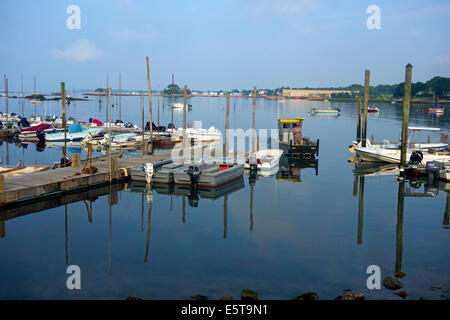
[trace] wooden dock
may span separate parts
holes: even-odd
[[[12,177],[1,177],[3,181],[0,180],[0,206],[8,206],[32,202],[48,198],[57,197],[67,193],[79,192],[91,188],[109,184],[110,178],[110,172],[107,158],[101,161],[93,162],[93,166],[99,169],[93,174],[81,174],[82,167],[73,167],[61,168]],[[148,162],[155,162],[170,157],[172,150],[164,150],[153,154],[136,156],[128,158],[118,159],[114,160],[111,180],[116,181],[128,179],[130,175],[130,169],[141,165]]]

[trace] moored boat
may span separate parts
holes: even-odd
[[[256,162],[258,171],[265,171],[269,172],[278,166],[280,158],[283,154],[283,150],[279,149],[268,149],[264,150],[260,150],[255,153]],[[250,169],[250,160],[248,156],[244,165],[244,169]]]
[[[312,108],[311,111],[312,114],[326,114],[335,115],[339,114],[340,110],[341,109],[335,108],[322,109],[316,108]]]
[[[180,185],[187,185],[195,187],[215,188],[236,180],[242,177],[243,175],[244,166],[239,164],[208,163],[200,163],[186,166],[174,171],[174,183]]]
[[[70,125],[66,133],[53,133],[45,135],[45,140],[50,142],[79,141],[83,140],[86,136],[90,134],[94,137],[98,136],[103,133],[103,128],[96,128],[82,129],[80,123],[75,123]]]
[[[302,135],[302,129],[304,118],[302,117],[295,117],[297,118],[285,119],[279,119],[278,122],[279,137],[275,139],[278,140],[279,148],[283,151],[286,156],[303,157],[310,157],[314,155],[318,155],[319,149],[319,138],[315,142],[309,138]]]

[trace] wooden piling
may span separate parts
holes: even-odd
[[[122,97],[121,90],[121,72],[119,72],[119,119],[122,120],[121,115],[121,95]]]
[[[228,134],[229,128],[229,109],[230,97],[230,93],[228,92],[226,92],[226,107],[225,126],[225,141],[223,149],[223,156],[224,160],[228,155],[229,145],[229,138]]]
[[[172,91],[171,106],[171,121],[172,125],[174,123],[173,116],[173,104],[174,88],[174,73],[172,73]]]
[[[187,86],[185,85],[183,90],[184,98],[183,96],[184,101],[183,110],[183,143],[185,147],[186,149],[188,145],[186,139],[186,111],[187,105],[186,107],[186,102]]]
[[[362,147],[366,147],[367,131],[367,124],[368,108],[369,90],[370,74],[370,70],[365,70],[365,76],[364,97],[364,106],[363,113],[362,134]]]
[[[406,66],[405,77],[404,97],[403,110],[402,135],[401,140],[401,150],[400,165],[405,166],[407,162],[406,155],[407,150],[408,134],[409,115],[410,111],[411,86],[412,70],[412,66],[413,65],[409,64]]]
[[[5,103],[6,121],[6,128],[8,131],[8,137],[9,135],[9,116],[8,105],[9,99],[8,84],[8,80],[5,73],[4,77],[5,85]],[[7,145],[9,144],[7,143],[6,143]]]
[[[150,144],[153,145],[153,138],[152,119],[152,113],[151,90],[150,78],[149,71],[149,59],[147,55],[146,59],[147,69],[147,80],[148,88],[149,106],[149,110],[150,128]]]
[[[256,96],[256,86],[254,86],[253,100],[252,111],[252,152],[255,152],[255,147],[256,139],[255,120],[255,114]]]
[[[361,140],[361,97],[357,97],[357,129],[356,140],[358,144]]]
[[[64,138],[63,157],[64,161],[63,159],[64,166],[66,165],[67,147],[66,142],[67,138],[66,109],[66,100],[65,87],[65,83],[61,82],[61,101],[62,121],[62,125],[64,132]]]
[[[4,175],[0,174],[0,207],[3,203],[4,199],[3,200],[4,196],[3,194],[4,192],[4,185],[5,187],[4,179]]]

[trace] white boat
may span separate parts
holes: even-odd
[[[33,105],[39,105],[43,103],[43,101],[41,100],[37,100],[33,99],[29,101],[31,102],[30,103]]]
[[[47,134],[45,136],[45,140],[50,142],[79,141],[83,140],[89,133],[93,137],[98,136],[103,133],[104,129],[102,128],[97,128],[81,129],[81,124],[75,123],[70,125],[67,132]]]
[[[416,150],[425,151],[432,149],[437,151],[444,150],[449,147],[447,143],[415,143],[414,141],[418,133],[422,131],[433,131],[435,132],[440,131],[440,128],[424,127],[408,127],[409,132],[408,137],[409,137],[408,148]],[[393,149],[400,149],[401,145],[401,141],[395,142],[391,142],[388,140],[384,140],[380,143],[376,143],[372,144],[367,138],[366,141],[366,147],[370,148]],[[362,142],[353,141],[352,145],[348,148],[350,152],[355,153],[355,148],[362,148]]]
[[[214,127],[212,125],[209,129],[197,128],[186,128],[186,136],[189,141],[192,139],[196,142],[214,141],[222,139],[222,133]],[[178,141],[183,139],[183,131],[182,127],[177,129],[170,129],[166,130],[171,134],[172,141]]]
[[[279,161],[283,153],[283,150],[277,149],[268,149],[264,150],[260,150],[255,153],[257,164],[257,170],[260,171],[265,171],[270,172],[273,168],[278,167]],[[248,157],[244,165],[245,170],[246,169],[250,169],[250,163],[249,158],[251,157]]]
[[[174,183],[180,185],[186,185],[194,187],[215,188],[226,184],[236,180],[242,178],[244,169],[244,165],[234,164],[225,164],[218,162],[220,163],[203,163],[190,165],[174,171]]]
[[[322,109],[316,108],[312,108],[311,111],[312,114],[331,114],[335,115],[339,114],[340,110],[341,109],[336,108]]]
[[[171,105],[173,106],[171,107],[176,108],[184,108],[184,104],[182,103],[175,103]]]
[[[400,163],[401,150],[397,149],[387,149],[376,147],[363,147],[359,148],[355,148],[355,152],[360,159],[364,161],[384,162],[391,163]],[[450,154],[445,152],[439,152],[431,153],[424,151],[423,154],[423,158],[422,162],[425,163],[429,161],[437,161],[447,163],[450,161]],[[409,159],[414,149],[408,149],[406,155],[406,159]]]

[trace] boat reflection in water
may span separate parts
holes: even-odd
[[[301,175],[300,170],[308,168],[314,168],[317,176],[318,174],[318,160],[313,156],[309,158],[294,158],[283,155],[280,159],[279,166],[279,170],[276,176],[277,180],[289,181],[296,182],[301,182]]]

